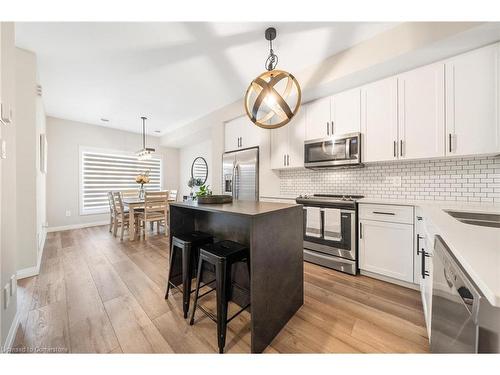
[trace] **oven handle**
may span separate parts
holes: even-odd
[[[373,214],[385,215],[389,215],[394,216],[395,214],[396,213],[390,212],[386,212],[376,211],[372,211]]]

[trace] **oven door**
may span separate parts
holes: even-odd
[[[360,158],[359,135],[352,136],[336,137],[307,141],[304,143],[304,163],[305,167],[315,167],[338,166],[354,164],[358,164],[361,162]]]
[[[350,210],[321,208],[305,206],[303,218],[304,222],[304,248],[326,254],[351,260],[356,260],[355,231],[355,211]],[[319,224],[315,219],[313,223],[308,223],[308,218],[312,221],[315,214],[319,214]]]

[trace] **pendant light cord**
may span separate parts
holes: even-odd
[[[145,123],[146,118],[144,117],[142,117],[143,127],[142,125],[143,129],[142,135],[143,141],[143,149],[147,148],[146,147],[145,138],[146,137],[145,132],[146,132]]]
[[[276,67],[278,63],[278,56],[274,53],[272,43],[272,39],[270,39],[269,42],[270,52],[268,58],[266,59],[265,68],[269,71],[274,70]]]

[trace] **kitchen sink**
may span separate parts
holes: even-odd
[[[500,214],[492,213],[480,213],[457,211],[445,210],[446,213],[458,220],[464,223],[473,225],[500,228]]]

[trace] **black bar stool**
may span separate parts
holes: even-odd
[[[194,325],[194,318],[196,309],[198,308],[211,319],[217,323],[217,332],[219,353],[223,353],[225,344],[227,324],[244,310],[250,306],[249,304],[242,308],[235,314],[227,320],[228,304],[232,287],[231,270],[234,263],[246,261],[249,277],[250,275],[249,248],[243,245],[232,241],[219,241],[214,244],[203,245],[200,249],[197,274],[194,304],[193,309],[191,314],[190,325]],[[215,266],[215,280],[205,284],[206,286],[214,281],[216,282],[216,288],[208,291],[199,296],[200,282],[202,278],[203,268],[203,261]],[[213,291],[216,290],[217,298],[217,317],[202,307],[197,305],[199,298]]]
[[[168,299],[170,287],[174,287],[183,293],[183,308],[184,318],[186,318],[189,310],[191,287],[191,283],[193,272],[193,261],[198,258],[197,250],[200,246],[212,243],[213,239],[212,235],[205,233],[196,231],[189,233],[176,235],[172,237],[170,260],[170,265],[169,269],[167,287],[165,299]],[[177,286],[172,283],[172,278],[180,276],[180,274],[172,275],[173,264],[176,253],[177,250],[181,250],[182,266],[182,290]]]

